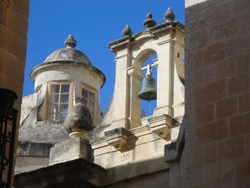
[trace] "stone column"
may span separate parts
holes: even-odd
[[[156,108],[154,112],[154,116],[158,116],[163,114],[167,114],[171,116],[173,115],[173,106],[172,108],[173,100],[173,56],[172,58],[173,50],[173,42],[170,34],[168,35],[167,35],[166,39],[159,42],[158,45],[159,50],[158,51],[158,55],[159,63],[158,61],[157,80],[157,101]]]
[[[182,83],[182,79],[184,82],[184,67],[183,62],[184,46],[182,42],[184,35],[181,33],[177,35],[176,34],[177,31],[174,32],[173,29],[164,39],[157,43],[158,47],[158,54],[157,85],[157,103],[156,108],[154,112],[154,116],[158,116],[163,114],[167,114],[172,117],[176,117],[181,120],[184,114],[184,84]]]
[[[122,50],[117,53],[116,60],[116,72],[115,85],[115,89],[113,97],[114,111],[112,123],[112,129],[119,128],[121,127],[128,128],[129,124],[128,117],[129,119],[129,78],[127,72],[127,68],[129,67],[130,61],[130,56],[129,51],[131,51],[127,48],[123,50]]]
[[[140,92],[141,86],[141,82],[143,78],[143,76],[142,72],[137,70],[133,68],[129,69],[128,70],[128,74],[130,77],[130,96],[129,101],[130,105],[130,109],[129,113],[130,117],[129,116],[130,122],[130,129],[141,126],[141,101],[138,97],[138,93]]]

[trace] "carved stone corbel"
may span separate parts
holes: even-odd
[[[170,140],[171,138],[170,139],[171,128],[175,126],[175,120],[171,117],[169,115],[163,114],[165,115],[155,117],[148,119],[148,121],[150,125],[150,127],[153,133],[157,134],[157,135],[166,140]]]
[[[123,146],[127,144],[128,137],[128,133],[129,133],[126,129],[121,127],[122,128],[117,128],[106,132],[104,133],[106,138],[106,140],[108,144],[113,146],[114,147],[118,150],[120,150],[124,147]]]

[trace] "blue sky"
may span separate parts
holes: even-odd
[[[145,20],[148,13],[153,13],[153,18],[158,25],[165,21],[163,17],[168,7],[172,9],[175,14],[175,20],[184,24],[184,0],[104,0],[30,0],[30,8],[27,51],[26,62],[25,78],[23,96],[29,95],[34,92],[34,87],[29,75],[33,67],[44,62],[47,56],[56,50],[64,47],[64,42],[68,35],[72,34],[77,41],[77,45],[75,48],[81,51],[87,55],[94,66],[101,70],[106,76],[106,83],[101,90],[100,99],[102,110],[105,111],[111,100],[114,88],[115,70],[115,61],[114,63],[115,54],[111,52],[107,46],[109,42],[122,38],[122,29],[128,24],[132,30],[133,35],[144,30],[143,21]]]

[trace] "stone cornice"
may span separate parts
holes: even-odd
[[[184,25],[177,21],[175,22],[167,22],[150,28],[144,31],[138,33],[131,37],[127,36],[111,42],[108,45],[111,51],[115,52],[119,49],[121,48],[125,48],[129,43],[133,43],[133,41],[136,41],[144,39],[145,37],[148,38],[153,38],[160,34],[161,33],[166,31],[167,30],[171,29],[175,30],[177,29],[182,31],[183,33],[184,31]]]
[[[148,119],[149,123],[149,125],[137,127],[129,130],[122,130],[125,128],[120,128],[112,130],[104,131],[104,135],[103,136],[90,139],[90,143],[93,150],[104,147],[110,145],[115,145],[112,143],[118,144],[118,141],[121,141],[121,144],[124,145],[132,139],[143,136],[148,134],[152,134],[153,133],[166,140],[169,141],[170,139],[171,128],[172,128],[179,125],[177,121],[169,116],[167,115],[163,115],[156,117],[152,117]],[[116,138],[117,143],[113,142]],[[119,150],[123,149],[120,146]],[[126,140],[126,143],[123,141]]]

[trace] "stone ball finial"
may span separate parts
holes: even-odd
[[[152,18],[153,16],[150,12],[148,15],[147,13],[147,18],[143,23],[144,27],[147,29],[148,29],[156,25],[156,23]]]
[[[67,132],[72,134],[75,133],[80,136],[77,137],[85,137],[87,133],[93,129],[93,125],[91,116],[89,111],[87,107],[83,104],[77,101],[77,102],[72,108],[66,118],[64,123],[64,127],[67,131]]]
[[[169,7],[166,12],[164,16],[165,21],[168,22],[173,22],[173,21],[175,18],[175,16],[171,8]]]
[[[131,28],[127,25],[126,25],[122,32],[122,36],[125,37],[131,37],[132,36],[132,32]]]
[[[64,43],[67,48],[73,48],[77,45],[77,41],[74,39],[73,35],[70,34],[67,39],[66,39]]]

